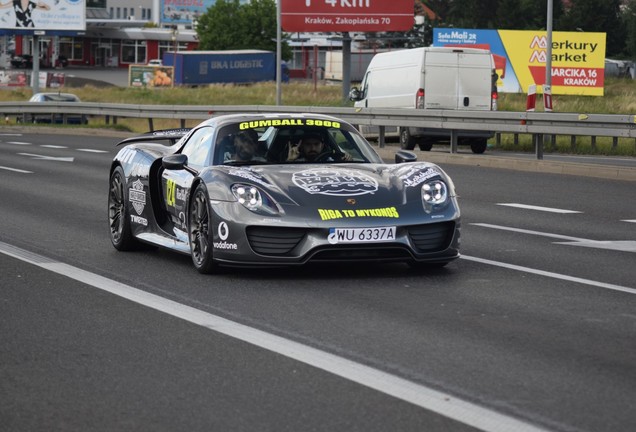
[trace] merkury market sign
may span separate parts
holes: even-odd
[[[547,36],[545,31],[487,30],[435,28],[433,42],[434,46],[459,46],[485,48],[492,52],[499,77],[498,90],[504,92],[527,92],[530,85],[541,86],[545,84],[547,51]],[[606,33],[566,32],[552,32],[552,94],[566,94],[596,96],[604,96],[604,74],[606,43]]]

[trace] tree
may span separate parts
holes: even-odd
[[[612,56],[622,53],[625,48],[625,31],[621,17],[621,0],[605,0],[601,2],[597,0],[571,0],[572,6],[561,19],[555,29],[566,31],[607,32],[607,47],[606,51],[608,56]]]
[[[277,25],[275,0],[252,0],[247,3],[243,3],[238,0],[217,0],[200,18],[198,22],[197,31],[200,43],[200,49],[205,50],[259,49],[272,51],[276,51],[276,31]],[[291,50],[288,44],[283,39],[281,57],[285,59],[291,59]]]
[[[634,59],[636,58],[636,0],[629,0],[622,16],[624,25],[626,30],[626,44],[625,53],[629,58]]]

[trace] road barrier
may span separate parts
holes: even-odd
[[[153,119],[171,119],[180,120],[183,127],[186,120],[203,120],[213,115],[244,113],[316,113],[333,115],[358,126],[377,126],[380,147],[384,147],[386,127],[423,127],[449,130],[452,140],[450,148],[452,154],[457,148],[457,130],[482,130],[492,131],[498,135],[505,133],[518,135],[527,134],[533,135],[537,159],[543,159],[543,136],[570,136],[574,141],[576,136],[590,136],[594,141],[596,137],[612,137],[614,148],[619,138],[636,138],[636,115],[539,112],[426,110],[297,106],[252,105],[226,106],[105,104],[101,103],[53,103],[1,102],[0,111],[5,116],[31,114],[49,114],[102,116],[116,123],[118,117],[148,119],[149,130],[153,130]]]

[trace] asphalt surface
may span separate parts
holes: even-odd
[[[3,430],[260,430],[460,431],[477,430],[627,431],[636,429],[636,333],[635,296],[636,213],[633,181],[486,166],[484,156],[478,164],[439,162],[457,184],[462,211],[462,258],[440,270],[418,273],[402,265],[370,266],[314,266],[293,270],[230,270],[215,276],[198,275],[187,257],[165,251],[115,252],[108,239],[106,208],[109,164],[121,134],[91,132],[92,136],[3,131],[0,137],[0,188],[3,222],[0,226],[0,418]]]

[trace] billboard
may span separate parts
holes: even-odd
[[[86,5],[85,0],[33,0],[25,2],[21,0],[7,0],[5,4],[0,0],[0,29],[23,30],[75,30],[82,31],[86,30]]]
[[[197,19],[206,12],[208,8],[215,5],[216,0],[161,0],[161,22],[171,24],[190,24],[192,21]]]
[[[134,87],[172,87],[174,84],[173,75],[174,69],[172,66],[168,67],[164,66],[131,65],[130,65],[129,66],[129,86]]]
[[[405,31],[410,30],[414,24],[414,0],[281,0],[281,25],[283,30],[287,32],[364,32]]]
[[[487,30],[440,28],[434,28],[433,33],[433,46],[459,46],[489,49],[493,54],[499,78],[497,85],[500,92],[518,92],[527,93],[530,85],[542,86],[545,82],[546,72],[547,36],[545,30]],[[606,33],[568,32],[552,32],[552,62],[551,67],[552,94],[563,94],[597,96],[604,96],[604,82],[606,39]]]

